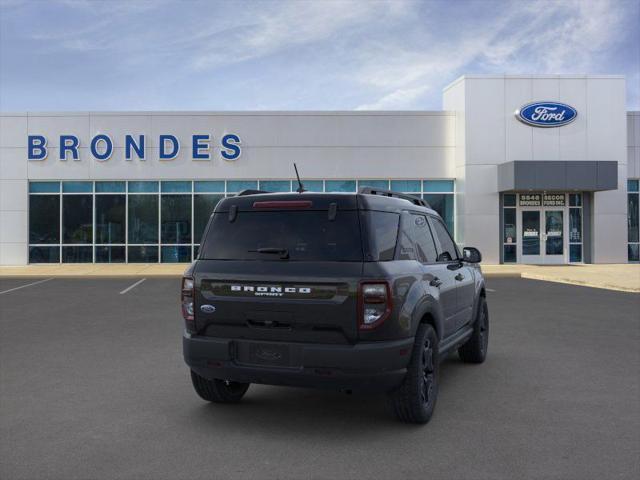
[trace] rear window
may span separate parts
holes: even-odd
[[[228,213],[223,212],[214,214],[212,222],[205,238],[200,258],[214,260],[333,261],[363,261],[363,256],[358,211],[338,211],[334,220],[330,221],[326,211],[285,211],[239,212],[235,220],[230,223]],[[288,256],[288,260],[283,260],[283,256]],[[282,255],[281,251],[286,251],[286,255]]]

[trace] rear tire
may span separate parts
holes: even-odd
[[[418,329],[405,379],[399,388],[388,394],[388,401],[391,411],[398,420],[408,423],[426,424],[430,419],[435,407],[438,391],[438,339],[435,331],[431,325],[421,324]]]
[[[474,363],[478,364],[484,362],[487,356],[489,332],[489,317],[487,304],[485,297],[480,297],[477,319],[474,324],[473,333],[466,343],[459,347],[458,352],[460,359],[466,363]]]
[[[234,382],[217,379],[210,380],[203,377],[191,370],[191,378],[193,386],[197,394],[204,400],[217,403],[236,403],[240,401],[248,389],[250,385],[249,383]]]

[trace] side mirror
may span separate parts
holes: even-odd
[[[470,263],[480,263],[482,260],[482,256],[480,252],[477,248],[471,247],[463,247],[463,261]]]

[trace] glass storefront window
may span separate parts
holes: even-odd
[[[128,183],[128,193],[158,193],[158,181],[132,181]]]
[[[444,192],[448,192],[452,193],[454,190],[454,180],[424,180],[423,183],[423,191],[428,192],[437,192],[441,193]]]
[[[190,193],[191,189],[192,181],[161,181],[161,193]]]
[[[569,194],[569,205],[573,207],[581,207],[582,205],[582,195],[580,194]]]
[[[72,181],[68,182],[62,182],[62,189],[63,193],[93,193],[93,186],[92,182],[80,181]]]
[[[126,259],[125,256],[125,246],[95,246],[95,263],[124,263]]]
[[[634,243],[639,242],[640,238],[639,233],[639,219],[640,215],[638,201],[639,195],[635,193],[628,193],[628,243]]]
[[[224,193],[225,189],[225,181],[194,181],[194,193]]]
[[[95,193],[126,193],[126,182],[122,181],[99,181],[95,183]]]
[[[504,263],[516,263],[517,261],[517,247],[514,243],[513,245],[504,245]]]
[[[421,180],[391,180],[391,190],[396,191],[408,193],[421,193]]]
[[[152,246],[146,245],[144,246],[128,246],[128,263],[158,263],[158,246]]]
[[[572,243],[582,243],[582,220],[581,209],[577,208],[570,208],[569,215],[569,241]]]
[[[186,243],[191,243],[191,195],[162,195],[161,200],[161,243],[167,244]]]
[[[200,241],[212,212],[221,199],[247,189],[260,189],[288,192],[298,188],[295,180],[198,180],[158,181],[154,180],[46,181],[29,182],[29,261],[33,263],[82,262],[114,263],[121,262],[188,262],[198,253]],[[397,180],[383,179],[303,180],[305,190],[312,192],[355,192],[358,185],[384,189],[390,189],[425,197],[442,216],[453,232],[454,209],[453,180]]]
[[[272,180],[270,181],[259,181],[259,189],[270,192],[291,192],[291,182],[287,180]]]
[[[256,190],[258,187],[258,181],[251,181],[242,180],[238,181],[227,181],[227,193],[237,193],[246,190],[251,189]]]
[[[574,263],[577,262],[581,262],[582,260],[582,245],[580,244],[571,244],[570,247],[570,262]]]
[[[307,180],[301,179],[305,189],[310,192],[323,192],[324,188],[323,181],[321,180]],[[293,181],[293,190],[295,191],[298,187],[297,180]]]
[[[191,261],[191,246],[163,246],[161,250],[161,262],[166,263],[183,263]]]
[[[29,182],[29,193],[60,193],[60,182]]]
[[[29,246],[29,263],[59,263],[60,246],[51,247],[35,246]]]
[[[356,180],[326,180],[325,183],[325,192],[356,192]]]
[[[516,212],[516,208],[504,208],[504,214],[503,243],[508,244],[515,244],[517,236]]]
[[[95,200],[95,214],[96,244],[104,244],[125,243],[125,216],[126,218],[125,206],[126,200],[124,195],[96,195]]]
[[[63,240],[63,244],[91,244],[93,241],[93,199],[91,195],[63,195],[62,200],[62,208]],[[63,249],[63,263],[65,256]]]
[[[359,180],[358,183],[358,187],[368,187],[380,189],[389,190],[389,181],[387,180]]]
[[[504,200],[503,198],[504,207],[516,207],[516,195],[514,194],[504,194]]]
[[[128,242],[131,244],[158,244],[158,196],[154,195],[135,195],[128,195]]]
[[[640,261],[639,255],[640,247],[640,232],[639,228],[640,206],[639,208],[640,198],[639,188],[640,181],[637,179],[629,179],[627,185],[628,192],[627,197],[627,204],[628,210],[627,214],[628,234],[628,261],[635,262]]]
[[[93,263],[93,248],[90,246],[62,246],[62,263]]]
[[[34,244],[56,244],[60,243],[60,195],[30,195],[29,202],[29,243]]]

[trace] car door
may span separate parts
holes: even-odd
[[[474,293],[474,274],[471,268],[470,268],[462,262],[456,245],[441,219],[434,217],[429,217],[429,221],[436,244],[438,256],[436,262],[446,265],[446,269],[452,274],[454,280],[456,295],[456,308],[455,319],[452,327],[454,332],[461,328],[472,320]]]
[[[447,268],[447,264],[442,262],[437,262],[437,248],[426,216],[419,214],[411,214],[411,216],[418,259],[422,264],[425,276],[429,278],[429,282],[430,288],[438,289],[440,302],[444,319],[444,336],[447,336],[456,331],[457,313],[456,284],[455,273]]]

